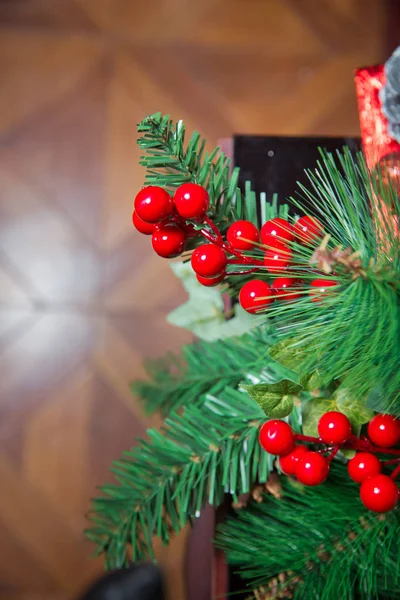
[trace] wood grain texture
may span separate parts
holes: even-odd
[[[108,466],[149,425],[129,391],[129,380],[143,375],[142,358],[177,348],[191,336],[166,324],[165,314],[184,299],[184,294],[164,261],[153,255],[148,239],[133,232],[130,217],[133,194],[143,181],[135,143],[137,122],[148,113],[162,109],[206,135],[210,146],[233,133],[306,134],[357,134],[358,120],[352,77],[355,66],[381,61],[385,56],[386,4],[378,0],[209,0],[198,2],[187,0],[11,0],[0,2],[0,256],[0,596],[6,600],[66,600],[74,597],[87,581],[101,571],[101,563],[90,558],[91,549],[81,535],[90,498],[98,485],[109,479]],[[185,541],[184,535],[171,548],[159,550],[174,600],[185,599],[183,576]]]

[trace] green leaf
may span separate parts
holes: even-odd
[[[341,412],[349,418],[352,428],[353,434],[359,434],[362,425],[370,421],[374,414],[371,410],[366,407],[365,401],[355,398],[344,388],[340,388],[333,394],[332,398],[320,398],[312,399],[305,403],[302,410],[303,433],[310,436],[318,437],[317,425],[319,420],[324,413],[330,411],[336,411]]]
[[[292,411],[295,401],[300,393],[304,389],[301,385],[288,379],[284,379],[276,383],[268,384],[266,383],[249,386],[242,386],[264,411],[267,417],[282,418],[288,416]]]

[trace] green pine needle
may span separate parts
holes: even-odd
[[[287,477],[282,477],[283,498],[266,496],[262,504],[253,503],[244,510],[238,511],[237,515],[220,525],[216,540],[217,546],[223,548],[229,564],[240,567],[240,574],[248,580],[252,588],[263,587],[266,592],[279,582],[278,588],[282,595],[274,596],[285,598],[284,590],[290,591],[295,599],[302,600],[316,599],[321,600],[371,600],[375,598],[400,598],[400,565],[398,559],[400,548],[400,516],[398,511],[393,511],[383,516],[374,515],[363,507],[358,497],[358,486],[349,480],[346,467],[335,463],[325,484],[314,488],[307,488]]]

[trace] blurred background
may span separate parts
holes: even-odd
[[[7,600],[70,600],[102,569],[101,561],[91,559],[91,545],[84,541],[85,514],[97,486],[109,479],[108,465],[157,419],[146,420],[129,391],[130,380],[143,376],[142,359],[179,348],[191,335],[166,324],[165,315],[185,298],[167,263],[152,252],[149,239],[134,232],[131,223],[132,198],[143,182],[136,145],[136,125],[146,114],[161,110],[186,121],[189,130],[195,128],[208,138],[209,147],[234,133],[306,135],[358,135],[358,118],[353,79],[354,67],[383,61],[397,44],[392,32],[399,27],[399,3],[378,0],[63,0],[1,0],[0,5],[0,396],[0,598]],[[168,550],[158,550],[174,600],[184,600],[185,534]]]

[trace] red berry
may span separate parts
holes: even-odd
[[[264,423],[260,430],[259,439],[261,445],[266,452],[279,456],[288,454],[294,447],[294,437],[292,429],[285,421],[279,420],[271,420]]]
[[[243,309],[252,314],[257,313],[268,305],[272,303],[274,299],[273,292],[268,284],[262,280],[255,279],[245,283],[241,289],[239,295],[239,302]]]
[[[167,191],[158,186],[149,186],[142,189],[136,196],[134,203],[137,215],[143,220],[149,223],[156,223],[166,218],[172,214],[173,210],[173,202]]]
[[[372,419],[368,425],[368,436],[375,445],[387,448],[394,446],[400,441],[400,421],[393,416],[388,414],[378,414]]]
[[[381,464],[378,458],[373,454],[366,452],[358,452],[348,463],[348,472],[351,479],[357,483],[361,483],[370,477],[379,474],[381,470]]]
[[[197,274],[196,277],[199,283],[200,283],[204,286],[208,287],[212,287],[217,285],[222,282],[225,277],[226,274],[225,271],[215,277],[208,278],[204,277],[203,277]]]
[[[228,229],[226,236],[228,241],[235,250],[249,250],[255,246],[252,242],[259,242],[259,233],[254,224],[246,220],[239,220],[231,225]],[[243,238],[245,239],[238,239]],[[251,241],[244,241],[249,240]]]
[[[271,286],[277,298],[281,300],[289,300],[289,301],[301,298],[302,296],[301,292],[294,291],[297,286],[298,288],[299,282],[295,279],[287,277],[277,277],[273,282]]]
[[[227,262],[226,252],[221,248],[213,244],[203,244],[195,249],[192,255],[191,260],[192,267],[195,273],[203,277],[214,277],[221,274],[225,269]]]
[[[352,433],[350,421],[347,416],[340,412],[336,411],[329,411],[320,417],[318,424],[318,433],[322,441],[328,444],[342,444],[350,438]]]
[[[269,272],[274,272],[283,270],[289,265],[292,253],[288,247],[277,239],[274,243],[274,248],[269,248],[265,253],[264,260],[264,264]]]
[[[321,224],[315,217],[311,217],[306,215],[307,216],[300,217],[294,226],[294,231],[298,241],[304,244],[310,244],[319,238],[323,237],[323,228]]]
[[[209,204],[209,196],[207,190],[203,187],[194,183],[185,183],[178,187],[174,195],[174,201],[177,212],[182,217],[186,219],[201,219],[207,212]]]
[[[293,227],[289,222],[284,219],[280,218],[275,218],[268,221],[262,226],[260,234],[261,236],[261,240],[264,245],[275,247],[276,242],[292,242],[294,239],[294,231]]]
[[[362,502],[366,508],[372,511],[381,513],[386,512],[394,508],[398,501],[399,495],[399,491],[394,481],[388,475],[378,474],[371,477],[363,482],[360,489],[360,497]]]
[[[295,474],[298,480],[302,483],[309,486],[315,486],[324,482],[328,475],[329,471],[329,461],[322,455],[316,452],[308,451],[299,458],[296,464],[295,470]]]
[[[297,462],[304,454],[308,452],[308,447],[301,445],[296,445],[294,449],[290,453],[280,457],[279,460],[279,464],[282,472],[288,475],[294,475],[296,467]]]
[[[158,255],[165,258],[172,258],[177,256],[183,252],[186,240],[186,236],[183,230],[177,225],[173,223],[167,223],[167,224],[160,226],[157,230],[153,232],[152,239],[152,244],[153,248]]]
[[[149,223],[145,221],[142,220],[135,211],[132,214],[132,220],[133,224],[137,230],[141,233],[146,235],[150,235],[154,232],[157,227],[157,223]]]
[[[317,302],[323,298],[328,296],[330,292],[326,292],[327,287],[333,287],[338,285],[337,281],[330,279],[316,279],[311,282],[311,288],[309,291],[312,301]]]

